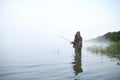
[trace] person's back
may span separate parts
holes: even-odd
[[[80,32],[78,31],[75,36],[74,40],[75,41],[71,43],[73,43],[73,47],[76,48],[82,48],[82,37],[80,36]]]

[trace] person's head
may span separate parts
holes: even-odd
[[[80,31],[79,31],[75,34],[78,36],[80,36]]]

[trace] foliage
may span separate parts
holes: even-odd
[[[108,46],[107,47],[103,47],[99,45],[97,46],[95,45],[91,47],[88,47],[87,50],[93,53],[100,53],[108,55],[114,57],[112,56],[117,56],[118,55],[119,56],[120,54],[120,31],[116,32],[109,32],[105,34],[102,36],[100,36],[94,39],[92,39],[89,41],[97,42],[101,43],[99,42],[104,42],[104,43],[108,41],[110,42]],[[118,57],[119,59],[120,57]]]
[[[101,46],[96,46],[88,47],[87,50],[94,53],[103,53],[112,55],[116,55],[116,54],[120,55],[120,41],[118,42],[114,42],[112,43],[108,46],[104,48]]]
[[[108,41],[112,42],[116,42],[120,41],[120,31],[116,31],[118,32],[109,32],[103,35],[93,39],[87,41],[98,42],[104,42]]]
[[[104,37],[104,38],[108,40],[113,42],[117,42],[120,41],[120,31],[116,32],[109,32],[102,36]]]
[[[97,46],[95,45],[91,47],[87,47],[87,50],[93,53],[102,53],[103,51],[103,47],[101,46]]]
[[[119,42],[115,42],[111,43],[108,47],[107,46],[104,50],[105,53],[116,54],[120,54],[120,40]]]

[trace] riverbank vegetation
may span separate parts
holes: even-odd
[[[116,56],[117,54],[120,58],[120,31],[116,32],[109,32],[105,34],[102,36],[98,37],[95,39],[89,40],[91,41],[95,42],[94,41],[99,43],[100,42],[104,42],[105,45],[105,41],[109,41],[109,44],[105,47],[101,45],[96,45],[88,47],[87,46],[87,50],[93,53],[103,53],[109,55]]]

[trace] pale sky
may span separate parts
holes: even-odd
[[[107,32],[112,31],[116,31],[120,30],[120,0],[0,0],[0,39],[8,42],[13,40],[13,42],[16,40],[23,40],[31,39],[31,43],[33,38],[33,40],[35,40],[47,39],[46,41],[51,39],[51,40],[55,38],[55,36],[60,35],[61,35],[71,40],[72,39],[73,39],[76,32],[79,31],[80,31],[82,36],[84,40],[87,40],[102,35]],[[39,37],[40,39],[37,38]]]

